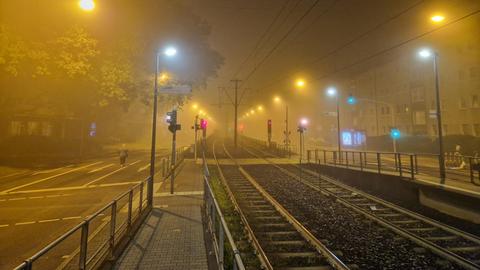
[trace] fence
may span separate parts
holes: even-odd
[[[440,181],[440,176],[439,155],[429,154],[402,153],[384,152],[354,151],[345,151],[319,150],[307,150],[307,162],[311,163],[312,159],[316,163],[327,165],[370,171],[374,171],[378,173],[391,174],[412,179],[424,179],[422,180],[437,179]],[[480,185],[480,158],[468,156],[456,156],[452,160],[452,156],[446,155],[445,170],[446,178],[450,180],[469,182],[475,185]]]
[[[76,269],[85,270],[98,268],[107,259],[112,260],[121,240],[125,237],[130,237],[136,227],[151,208],[148,206],[146,197],[148,185],[152,178],[149,177],[119,196],[114,200],[87,218],[82,222],[61,236],[31,257],[15,268],[16,270],[45,269]]]
[[[213,242],[218,268],[223,270],[225,267],[225,237],[233,255],[232,264],[234,270],[244,270],[245,268],[238,249],[229,230],[223,215],[209,183],[209,177],[210,177],[207,164],[205,157],[205,153],[203,153],[204,185],[204,207],[207,226]]]

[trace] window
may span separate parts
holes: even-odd
[[[480,124],[474,124],[474,131],[476,136],[480,136]]]
[[[425,111],[415,111],[414,118],[414,123],[417,125],[425,125],[426,123],[425,115]]]
[[[467,124],[463,124],[462,127],[462,133],[465,135],[472,135],[471,125]]]
[[[470,78],[477,78],[479,75],[479,67],[471,67],[470,70]]]
[[[459,108],[461,109],[465,109],[467,108],[467,104],[465,98],[461,97],[460,96],[459,103]]]
[[[472,106],[473,108],[477,108],[480,107],[479,99],[478,95],[472,95]]]

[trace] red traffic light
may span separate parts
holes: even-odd
[[[200,128],[202,129],[206,129],[207,127],[207,120],[203,119],[201,119],[200,122]]]

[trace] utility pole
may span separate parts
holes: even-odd
[[[234,82],[234,122],[234,144],[235,148],[237,148],[237,144],[238,128],[238,83],[242,80],[234,79],[230,81],[233,82]]]
[[[287,151],[289,159],[291,156],[291,154],[289,146],[289,142],[290,142],[289,138],[289,134],[288,119],[288,105],[286,105],[286,109],[285,124],[285,132],[284,130],[285,138],[285,150]]]

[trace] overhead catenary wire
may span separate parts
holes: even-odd
[[[371,28],[363,32],[351,39],[339,46],[331,50],[325,54],[316,58],[309,62],[300,66],[307,66],[317,63],[330,57],[349,46],[360,40],[379,29],[385,25],[391,22],[412,10],[424,2],[424,0],[420,0],[411,5],[406,8],[383,21],[377,24]],[[266,89],[287,78],[290,78],[290,76],[281,75],[276,79],[266,85],[260,87],[260,89]]]
[[[302,15],[289,29],[277,42],[272,48],[258,64],[252,70],[243,80],[243,84],[245,84],[251,77],[265,62],[276,50],[282,43],[296,28],[311,12],[318,4],[320,0],[316,0]]]

